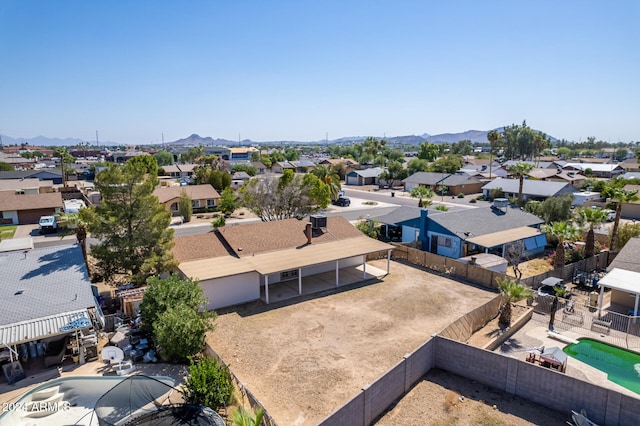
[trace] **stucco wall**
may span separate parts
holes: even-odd
[[[200,285],[203,290],[205,297],[210,301],[206,308],[211,310],[256,300],[260,298],[260,293],[259,276],[255,271],[230,277],[201,281]]]

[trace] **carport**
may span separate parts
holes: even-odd
[[[638,317],[638,312],[640,297],[640,273],[623,269],[614,268],[597,283],[600,287],[599,302],[599,316],[602,316],[602,309],[604,293],[604,288],[612,288],[611,303],[618,303],[625,307],[624,298],[626,294],[634,297],[634,307],[628,313]]]
[[[491,249],[498,248],[504,257],[505,245],[517,241],[523,240],[525,245],[526,252],[531,254],[543,251],[546,244],[546,235],[539,230],[528,226],[515,228],[506,230],[478,236],[466,239],[465,250],[471,253],[475,252],[469,248],[469,244],[484,248],[484,253],[489,253]]]

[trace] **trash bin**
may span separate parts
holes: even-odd
[[[598,303],[598,301],[599,293],[594,291],[589,294],[589,303],[591,307],[597,307]]]

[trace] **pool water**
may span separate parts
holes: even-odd
[[[563,350],[566,354],[584,363],[607,373],[609,380],[622,386],[640,395],[640,354],[625,350],[605,343],[590,339],[579,339],[579,343],[566,346]]]

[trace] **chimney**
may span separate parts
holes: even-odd
[[[309,221],[306,225],[305,230],[305,234],[307,238],[307,244],[311,244],[312,242],[312,223],[310,222]]]

